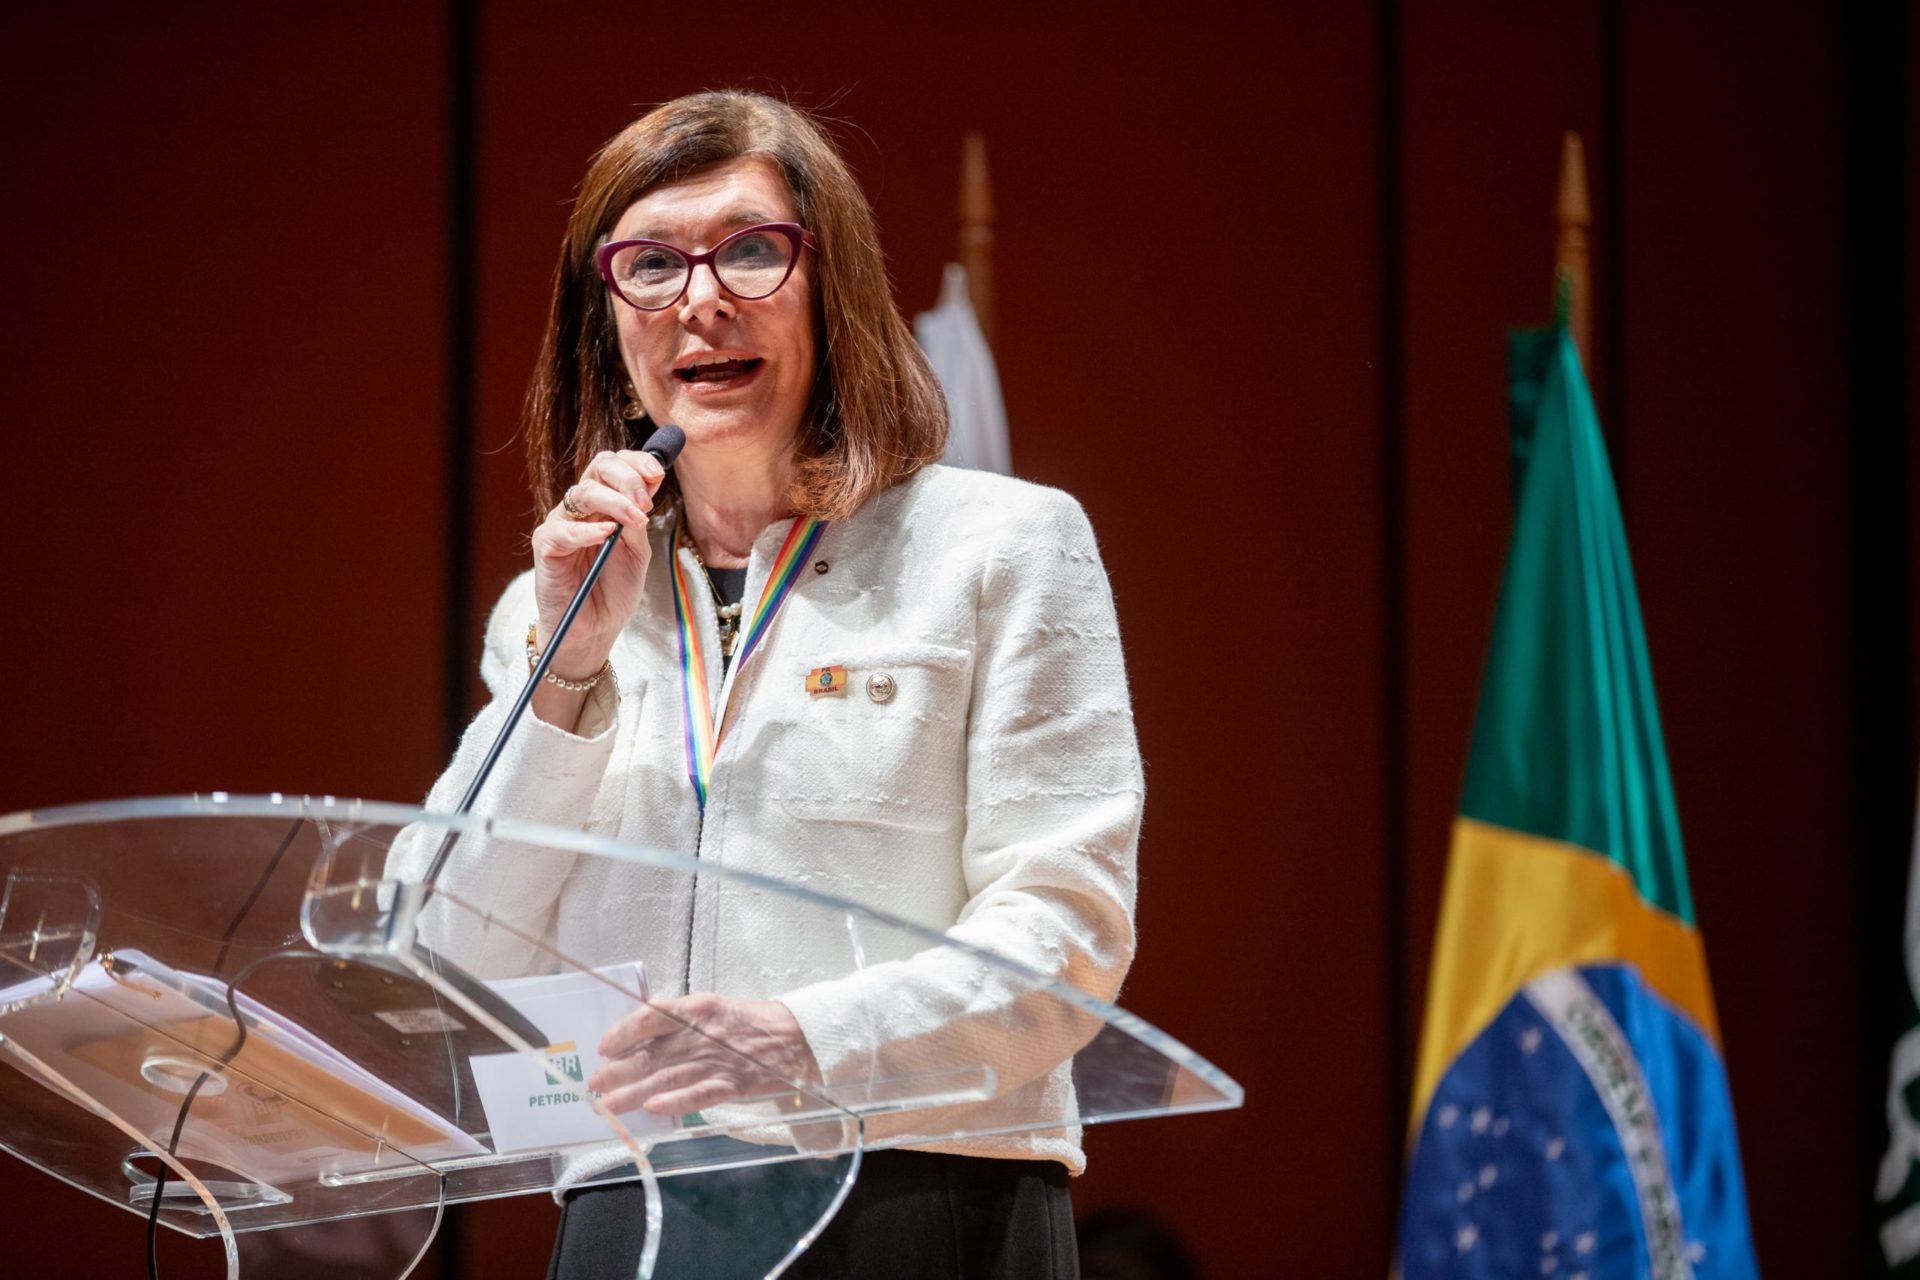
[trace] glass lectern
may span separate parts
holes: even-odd
[[[1166,1034],[1061,980],[868,909],[792,885],[572,831],[351,800],[211,795],[76,806],[0,817],[0,1146],[56,1178],[173,1231],[220,1242],[228,1277],[406,1276],[431,1241],[445,1204],[622,1179],[642,1184],[649,1237],[638,1274],[653,1276],[659,1242],[680,1230],[702,1235],[705,1277],[777,1276],[830,1219],[857,1177],[863,1152],[899,1144],[967,1152],[1009,1133],[1073,1141],[1083,1124],[1239,1106],[1240,1086]],[[616,1110],[588,1088],[606,1031],[647,1004],[666,1014],[679,1055],[728,1085],[725,1098],[682,1116]],[[793,1002],[830,1031],[813,1078],[793,1079],[707,1019],[688,992]],[[685,926],[644,937],[607,925],[642,900]]]

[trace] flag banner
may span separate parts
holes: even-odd
[[[1565,1280],[1756,1276],[1741,1166],[1703,949],[1694,914],[1639,607],[1604,442],[1576,349],[1564,326],[1513,335],[1509,357],[1517,509],[1452,842],[1415,1079],[1408,1173],[1400,1226],[1399,1265],[1403,1278],[1531,1276]]]
[[[936,307],[915,317],[914,330],[946,397],[949,410],[949,440],[942,462],[948,465],[1012,475],[1009,432],[995,361],[970,301],[967,272],[959,264],[947,264],[941,294]]]
[[[1876,1178],[1874,1219],[1885,1275],[1903,1280],[1920,1280],[1920,1179],[1914,1168],[1920,1161],[1920,1119],[1915,1116],[1920,1097],[1920,812],[1916,813],[1904,932],[1904,952],[1908,984],[1898,1012],[1903,1032],[1895,1041],[1889,1059],[1885,1103],[1888,1142]]]

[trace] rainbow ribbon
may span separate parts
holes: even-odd
[[[675,611],[680,641],[684,736],[688,773],[703,813],[707,801],[710,776],[724,720],[716,727],[703,638],[693,622],[688,574],[678,551],[692,544],[683,520],[677,523],[672,544],[672,580]],[[740,643],[732,661],[736,669],[741,668],[757,649],[826,528],[826,522],[813,517],[796,517],[775,557],[769,577],[751,614],[743,620]]]

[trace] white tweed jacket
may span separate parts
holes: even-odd
[[[665,518],[653,522],[654,554],[639,609],[611,654],[618,685],[596,688],[575,734],[526,716],[476,806],[479,812],[591,831],[794,882],[885,911],[1013,959],[1103,999],[1114,999],[1134,953],[1135,858],[1144,787],[1110,589],[1086,515],[1068,494],[1011,479],[933,466],[871,500],[850,518],[829,525],[775,623],[750,659],[722,677],[712,599],[695,599],[719,719],[726,714],[704,819],[686,774],[678,648]],[[659,870],[586,857],[570,868],[498,844],[447,865],[442,884],[518,927],[557,938],[569,956],[590,964],[645,958],[657,997],[689,989],[780,999],[792,1009],[829,1084],[885,1061],[895,1071],[941,1061],[943,1028],[994,1014],[1002,994],[879,938],[858,973],[847,973],[845,934],[821,939],[767,917],[762,897],[729,909],[680,876],[664,884]],[[1068,1057],[1078,1046],[1041,1031],[1005,1038],[992,1063],[1002,1096],[984,1105],[1012,1117],[1059,1114],[1060,1127],[924,1145],[982,1155],[1053,1159],[1083,1169]],[[530,572],[507,587],[488,626],[481,669],[491,696],[426,803],[436,810],[455,804],[527,674],[523,641],[533,610]],[[744,600],[752,607],[789,524],[781,520],[761,534],[751,554]],[[508,931],[488,931],[478,968],[512,973],[527,963]],[[808,671],[844,665],[850,686],[842,697],[809,697]],[[893,697],[877,701],[865,687],[874,674],[892,678]],[[426,853],[395,849],[406,871]],[[994,1129],[991,1113],[968,1127]]]

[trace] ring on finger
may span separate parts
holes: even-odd
[[[582,520],[588,518],[588,512],[575,501],[572,488],[569,488],[562,497],[561,507],[568,517],[575,520]]]

